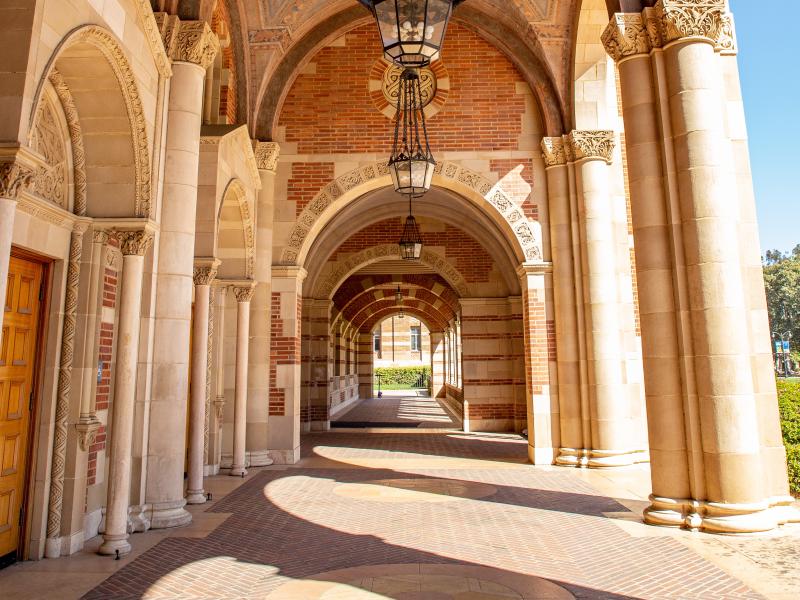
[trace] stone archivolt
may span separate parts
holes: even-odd
[[[58,97],[66,120],[70,138],[73,168],[73,211],[76,215],[83,216],[86,212],[87,189],[85,155],[82,131],[79,116],[69,88],[58,70],[54,68],[50,74],[49,80]]]

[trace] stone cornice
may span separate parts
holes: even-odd
[[[615,146],[615,141],[614,132],[609,130],[598,130],[594,131],[572,131],[568,137],[569,145],[575,161],[588,160],[603,160],[610,164],[613,158],[613,153]]]
[[[253,147],[257,166],[259,170],[266,170],[274,173],[276,171],[280,152],[280,147],[278,143],[274,142],[253,141]]]
[[[155,16],[158,27],[161,33],[166,52],[172,61],[193,63],[207,69],[212,63],[220,48],[219,40],[205,21],[182,21],[177,17],[163,13],[157,13]]]
[[[562,137],[544,137],[541,142],[542,154],[546,168],[566,165],[568,161],[564,141]]]

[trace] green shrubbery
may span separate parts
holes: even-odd
[[[800,495],[800,382],[778,381],[778,391],[781,425],[784,443],[786,447],[789,471],[789,476],[791,491],[796,496]]]
[[[375,376],[380,375],[381,387],[388,388],[396,387],[401,388],[409,388],[413,387],[418,383],[421,374],[425,374],[425,385],[430,378],[431,370],[428,365],[423,367],[379,367],[374,370]]]

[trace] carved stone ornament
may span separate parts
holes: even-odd
[[[217,396],[214,402],[214,406],[215,416],[217,422],[221,427],[224,413],[225,400],[224,396]]]
[[[237,300],[237,302],[241,303],[250,302],[252,299],[256,288],[252,285],[237,285],[233,287],[233,292]]]
[[[142,256],[146,253],[153,241],[154,237],[151,232],[143,230],[137,230],[133,231],[122,231],[114,232],[119,241],[122,254],[127,256],[132,255]]]
[[[599,130],[595,131],[574,131],[569,134],[569,141],[575,161],[587,159],[601,159],[610,164],[612,161],[615,145],[614,132],[607,130]]]
[[[205,21],[184,21],[179,24],[173,47],[169,54],[173,61],[187,62],[198,65],[207,70],[220,50],[220,44],[217,37]]]
[[[546,168],[566,165],[567,161],[567,156],[565,150],[565,145],[562,137],[546,137],[542,139],[541,145]]]
[[[601,37],[602,42],[607,52],[616,62],[632,56],[650,54],[650,42],[643,14],[621,13],[616,13]]]
[[[254,141],[254,153],[258,169],[274,172],[276,171],[280,152],[280,147],[278,143],[274,142],[270,142]]]
[[[21,191],[26,188],[31,184],[34,173],[33,169],[18,162],[6,162],[0,164],[0,198],[4,198],[17,199]]]
[[[95,443],[96,439],[97,433],[102,424],[93,414],[88,419],[80,421],[74,426],[78,433],[78,440],[81,451],[88,452],[91,446]]]
[[[722,33],[726,12],[726,0],[660,0],[656,5],[656,12],[661,22],[665,44],[683,38],[696,37],[709,39],[716,43]]]
[[[195,264],[193,272],[194,285],[210,285],[212,281],[216,278],[218,267],[218,263],[208,263],[204,264]]]

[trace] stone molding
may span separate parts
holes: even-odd
[[[562,137],[544,137],[541,142],[542,154],[546,168],[566,165],[568,161],[566,146]]]
[[[218,268],[221,261],[217,259],[196,259],[193,271],[193,280],[195,285],[210,285],[217,276]]]
[[[125,256],[143,256],[150,247],[154,240],[154,236],[152,232],[145,230],[131,230],[127,231],[115,231],[115,235],[119,241],[122,254]]]
[[[265,142],[257,140],[253,142],[253,147],[256,163],[258,170],[263,170],[276,173],[280,152],[280,145],[276,142]]]
[[[85,159],[85,151],[83,141],[83,135],[79,117],[71,92],[62,75],[57,69],[53,68],[49,76],[49,80],[61,104],[66,121],[71,144],[73,168],[73,212],[79,216],[85,215],[87,207],[87,185]]]
[[[249,303],[253,298],[255,291],[255,285],[253,281],[249,283],[241,284],[235,284],[231,286],[234,295],[238,303]]]
[[[185,62],[194,64],[206,69],[210,67],[220,49],[220,42],[206,21],[181,21],[178,17],[162,13],[155,14],[156,22],[161,33],[164,47],[167,54],[173,62]]]
[[[154,59],[155,63],[160,75],[165,78],[171,77],[172,73],[171,66],[169,58],[166,54],[161,34],[153,12],[150,0],[136,0],[136,7],[138,15],[142,23],[143,30]]]
[[[717,51],[723,54],[735,54],[737,50],[733,15],[727,9],[725,0],[659,0],[654,7],[645,8],[641,13],[616,13],[601,37],[607,53],[617,62],[631,57],[649,54],[651,50],[662,48],[673,42],[689,39],[711,42]]]
[[[614,132],[610,130],[591,130],[587,131],[573,131],[567,136],[569,145],[575,161],[588,160],[603,160],[611,164],[613,157],[613,153],[615,146],[615,139]]]

